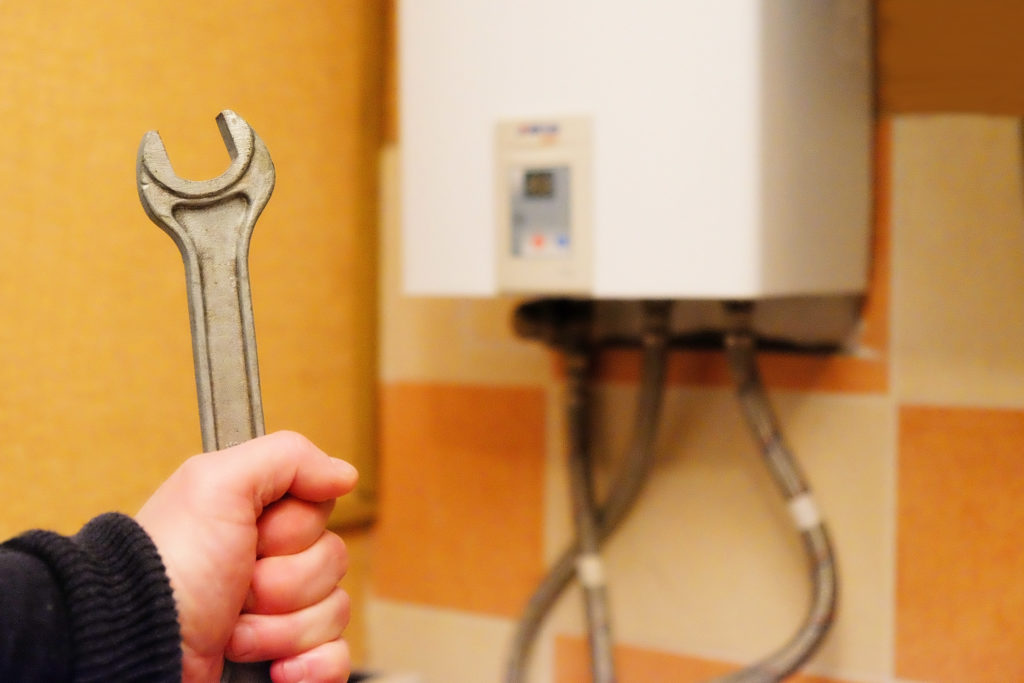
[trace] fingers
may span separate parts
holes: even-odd
[[[322,534],[334,505],[334,499],[317,503],[313,503],[286,496],[265,509],[257,522],[258,537],[257,554],[260,557],[271,555],[289,555],[303,551],[313,544]]]
[[[275,683],[332,683],[346,681],[350,673],[351,663],[349,647],[344,640],[338,639],[323,644],[297,657],[277,661],[271,667],[270,674]]]
[[[335,588],[348,569],[348,555],[343,541],[336,535],[330,532],[323,532],[318,540],[304,551],[291,555],[266,557],[257,561],[252,576],[250,593],[245,606],[246,611],[258,614],[282,614],[295,611],[312,605],[326,598]]]
[[[285,614],[272,615],[244,613],[240,616],[225,652],[226,656],[233,661],[246,662],[292,658],[324,644],[339,639],[350,618],[350,600],[348,594],[340,588],[335,588],[325,599],[306,608]]]
[[[315,502],[330,500],[351,491],[357,482],[358,474],[350,464],[327,455],[303,436],[294,432],[281,431],[252,440],[218,452],[219,463],[233,475],[233,485],[243,487],[254,496],[259,504],[265,507],[288,493],[300,499]]]

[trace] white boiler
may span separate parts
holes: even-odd
[[[737,299],[848,294],[861,292],[866,284],[870,215],[872,109],[868,2],[858,0],[404,0],[399,7],[400,132],[404,286],[409,294],[482,297],[506,293],[600,298]]]

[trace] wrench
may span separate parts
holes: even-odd
[[[274,188],[275,170],[266,147],[248,123],[231,110],[223,110],[216,119],[231,159],[230,167],[217,178],[200,181],[185,180],[175,176],[160,135],[155,131],[146,132],[139,147],[137,162],[138,193],[147,215],[175,241],[184,260],[203,451],[217,450],[263,435],[264,427],[248,269],[248,255],[251,233]],[[271,680],[267,663],[243,665],[226,661],[221,683],[255,683]]]

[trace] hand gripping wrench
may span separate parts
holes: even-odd
[[[203,451],[217,450],[264,434],[264,429],[248,268],[248,251],[252,231],[275,186],[275,170],[266,147],[247,122],[232,111],[224,110],[216,119],[232,161],[229,168],[218,177],[198,182],[176,177],[159,134],[155,130],[145,134],[140,145],[137,160],[138,193],[147,215],[176,242],[184,260]],[[268,664],[243,665],[226,662],[222,682],[239,683],[270,681]]]

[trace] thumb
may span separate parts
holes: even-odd
[[[233,487],[253,496],[256,503],[262,508],[288,494],[294,497],[311,502],[322,502],[349,493],[355,486],[359,476],[356,469],[345,461],[329,456],[317,447],[307,438],[295,432],[279,431],[223,450],[216,455],[219,463],[235,482]]]

